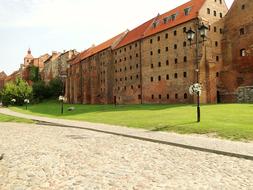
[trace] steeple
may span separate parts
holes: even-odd
[[[28,54],[31,54],[31,51],[29,47],[28,52]]]

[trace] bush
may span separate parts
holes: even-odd
[[[16,82],[10,82],[6,84],[1,92],[1,97],[3,105],[7,106],[11,104],[12,103],[11,100],[14,99],[16,100],[15,104],[19,105],[23,105],[24,103],[24,99],[30,99],[32,96],[32,87],[29,86],[25,81],[20,78],[18,78],[14,81]]]
[[[55,98],[61,95],[63,95],[63,82],[58,78],[54,78],[56,79],[52,79],[49,83],[48,87],[50,92],[50,97]]]
[[[34,85],[32,85],[33,91],[33,97],[35,102],[39,102],[43,100],[43,99],[47,99],[51,97],[50,91],[48,85],[46,85],[44,81],[38,81],[32,84]]]

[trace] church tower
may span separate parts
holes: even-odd
[[[28,66],[32,61],[34,59],[31,53],[30,47],[27,52],[27,54],[24,58],[24,66]]]

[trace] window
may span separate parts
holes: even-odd
[[[169,61],[167,59],[166,61],[166,65],[168,66],[169,65]]]
[[[216,56],[216,60],[218,63],[219,59],[219,56]]]
[[[178,63],[178,59],[176,58],[175,60],[175,64],[177,64]]]
[[[138,57],[138,53],[137,52],[136,57]]]
[[[177,49],[177,44],[174,44],[174,49]]]
[[[139,75],[136,75],[136,79],[140,78],[139,77]]]
[[[184,78],[187,78],[187,72],[184,72],[183,74]]]
[[[214,16],[218,15],[217,14],[216,11],[213,12]]]
[[[241,49],[240,52],[240,56],[242,57],[246,56],[246,50],[245,49]]]
[[[221,27],[220,29],[220,34],[224,33],[223,32],[223,29]]]
[[[172,22],[173,21],[176,19],[177,14],[174,14],[170,16]]]
[[[160,36],[158,36],[157,39],[157,41],[160,41]]]
[[[163,98],[162,97],[159,93],[159,99]]]
[[[152,95],[151,98],[154,99],[154,95]]]
[[[187,44],[185,40],[183,43],[183,47],[186,47]]]
[[[153,53],[154,52],[150,51],[150,55],[153,55]]]
[[[130,70],[132,70],[132,66],[130,66]]]
[[[131,44],[129,47],[130,51],[132,48]]]
[[[215,41],[215,46],[218,47],[218,41]]]
[[[244,3],[241,7],[242,11],[243,10],[245,9],[245,5]]]
[[[126,61],[126,57],[125,56],[124,61]]]
[[[140,65],[136,64],[136,68],[138,68],[138,66]]]
[[[126,48],[124,48],[125,53],[126,52]]]
[[[174,78],[177,78],[178,74],[176,72],[174,75]]]
[[[240,31],[240,35],[244,35],[245,33],[245,32],[244,28],[241,28]]]
[[[117,63],[117,60],[115,60],[115,63]]]
[[[167,17],[163,19],[164,24],[166,24],[168,21],[168,17]]]
[[[150,81],[153,82],[153,77],[152,78],[151,76]]]
[[[161,81],[161,76],[158,76],[158,81]]]
[[[191,8],[192,7],[187,7],[189,8],[184,9],[184,12],[185,16],[189,15]]]
[[[177,35],[177,31],[175,30],[174,32],[174,36],[176,36]]]
[[[178,99],[178,94],[175,94],[175,99]]]
[[[186,27],[183,27],[183,32],[186,32]]]
[[[222,4],[222,0],[220,0],[220,4]]]
[[[158,67],[161,67],[161,62],[158,62]]]
[[[161,52],[160,48],[159,50],[158,48],[158,54],[162,53]]]
[[[168,52],[168,47],[165,48],[166,52]]]
[[[138,99],[141,99],[141,95],[138,95]]]
[[[153,42],[152,38],[151,40],[150,38],[150,44],[154,43]]]
[[[211,12],[209,8],[207,8],[207,14],[210,14]]]
[[[166,39],[168,39],[168,33],[166,33],[165,36]]]
[[[153,28],[156,28],[157,24],[157,22],[154,22],[153,24]]]
[[[124,90],[126,90],[126,86],[124,86]]]
[[[130,54],[130,59],[131,61],[132,57]]]
[[[214,27],[214,32],[217,32],[217,27]]]
[[[167,99],[169,99],[169,94],[167,94]]]
[[[216,76],[218,79],[219,75],[219,72],[216,72]]]
[[[136,42],[135,45],[136,48],[138,46]]]
[[[223,16],[221,12],[220,14],[220,18],[224,17]]]
[[[184,62],[187,62],[187,56],[184,56]]]
[[[184,94],[184,99],[187,99],[187,93]]]
[[[166,78],[166,80],[169,80],[169,75],[167,73]]]
[[[152,63],[151,66],[152,69],[154,67]]]
[[[127,77],[125,77],[125,81],[127,81]]]

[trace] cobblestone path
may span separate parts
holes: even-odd
[[[158,189],[237,189],[253,189],[253,161],[235,158],[197,151],[143,141],[80,129],[62,128],[51,126],[41,126],[33,124],[22,124],[0,123],[0,154],[5,153],[4,157],[0,162],[0,189],[2,190],[57,189],[85,189],[89,190],[98,189],[106,190],[127,189],[133,190]]]

